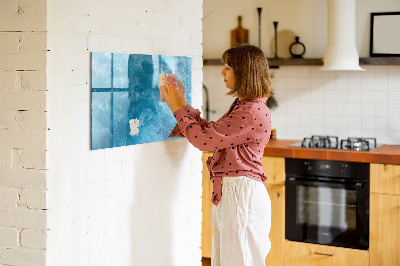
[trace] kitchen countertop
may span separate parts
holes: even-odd
[[[400,164],[400,145],[383,145],[371,151],[364,151],[340,150],[332,149],[306,148],[296,147],[291,147],[288,145],[302,141],[300,140],[270,140],[264,151],[264,156],[270,156],[291,158],[323,160],[346,161],[353,162],[376,163],[396,164]]]

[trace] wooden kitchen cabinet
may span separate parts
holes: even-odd
[[[370,189],[371,193],[378,193],[396,195],[400,195],[400,165],[382,164],[378,164],[370,163]]]
[[[202,228],[201,241],[202,257],[211,258],[212,252],[212,207],[213,205],[211,201],[212,191],[212,183],[210,180],[210,175],[206,163],[208,157],[214,154],[210,152],[204,152],[202,156],[203,166],[203,179],[202,184],[203,188],[202,197]]]
[[[353,266],[365,266],[369,265],[369,255],[368,251],[345,248],[313,244],[290,241],[286,240],[284,244],[284,251],[285,255],[284,264],[286,266]]]
[[[378,164],[370,164],[371,172],[370,176],[371,182],[370,207],[370,266],[389,266],[400,265],[400,183],[400,165]]]
[[[271,249],[266,259],[266,266],[274,266],[283,265],[284,236],[285,234],[285,187],[284,188],[285,180],[285,158],[281,157],[274,157],[264,156],[262,159],[263,168],[268,178],[265,183],[271,202],[271,230],[269,235],[271,243]]]
[[[278,157],[264,156],[261,161],[262,162],[264,171],[268,178],[265,182],[265,184],[272,185],[283,185],[284,187],[285,181],[285,158],[281,157]]]
[[[394,195],[374,194],[376,193],[370,195],[370,256],[371,266],[395,266],[400,265],[400,196]]]
[[[271,228],[269,236],[271,243],[271,249],[268,254],[266,258],[266,266],[276,266],[283,265],[284,236],[285,234],[285,224],[284,220],[285,214],[284,212],[285,208],[284,204],[285,194],[284,195],[285,190],[284,186],[271,185],[265,184],[271,201]]]
[[[285,179],[284,168],[285,159],[282,157],[263,157],[262,161],[266,174],[268,178],[265,184],[266,187],[271,200],[272,210],[272,216],[270,238],[272,247],[266,259],[266,266],[276,266],[283,265],[284,223],[284,183]],[[210,258],[212,254],[212,205],[211,201],[212,189],[212,184],[209,179],[210,179],[209,173],[206,165],[206,161],[209,156],[213,156],[211,152],[205,152],[203,155],[203,183],[202,206],[202,257]]]

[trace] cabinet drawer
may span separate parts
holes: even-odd
[[[336,247],[312,244],[289,241],[285,241],[285,249],[284,254],[285,260],[285,266],[317,266],[321,265],[326,266],[362,266],[369,265],[369,255],[368,251]]]

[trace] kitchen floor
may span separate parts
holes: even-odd
[[[203,256],[202,261],[202,266],[211,266],[211,259],[209,258],[204,258]]]

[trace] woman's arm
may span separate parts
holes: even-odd
[[[167,76],[167,81],[164,87],[160,88],[163,92],[167,103],[172,112],[174,112],[178,109],[183,109],[187,115],[191,117],[197,121],[203,128],[209,125],[208,121],[200,117],[200,110],[195,109],[186,102],[184,95],[185,89],[183,85],[180,80],[172,76]],[[178,124],[177,124],[172,131],[168,137],[184,137],[184,135],[180,132]]]
[[[210,125],[210,123],[214,123],[213,122],[209,122],[206,120],[200,117],[200,112],[198,109],[194,109],[193,107],[188,104],[187,104],[184,110],[186,114],[187,115],[197,121],[201,128],[204,128]],[[184,135],[180,130],[178,122],[175,127],[173,129],[168,137],[184,137]]]
[[[185,88],[181,81],[173,76],[168,76],[169,80],[173,85],[174,81],[175,83],[179,89],[177,91],[177,95],[181,106],[185,107],[184,109],[187,113],[190,116],[200,123],[200,124],[205,126],[208,125],[208,121],[200,117],[200,111],[197,109],[195,109],[186,102],[185,95]]]
[[[228,116],[221,118],[218,122],[210,123],[205,127],[201,127],[199,123],[196,120],[185,114],[184,110],[177,110],[174,112],[174,116],[178,122],[180,131],[189,141],[194,146],[202,151],[209,151],[217,149],[234,148],[239,145],[251,142],[257,142],[256,136],[259,131],[258,127],[262,127],[262,124],[257,124],[253,114],[248,110],[239,109],[231,112]]]

